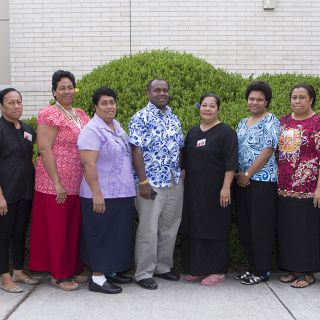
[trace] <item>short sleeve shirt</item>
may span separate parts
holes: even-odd
[[[181,124],[177,117],[172,111],[170,107],[166,106],[166,110],[163,114],[156,106],[149,102],[147,106],[135,114],[132,118],[129,124],[129,140],[131,144],[142,148],[146,174],[150,184],[155,187],[165,187],[170,186],[172,177],[177,183],[180,177],[181,173],[179,163],[180,150],[184,144],[184,139]]]
[[[278,195],[285,197],[299,198],[304,199],[313,198],[319,176],[320,160],[320,116],[316,115],[303,120],[294,120],[290,113],[280,119],[281,126],[280,135],[278,143],[278,165],[279,169],[278,188]]]
[[[2,116],[0,119],[0,184],[4,197],[8,203],[13,203],[23,199],[32,201],[34,188],[34,168],[32,160],[33,154],[33,145],[36,138],[35,133],[31,127],[25,123],[21,121],[21,129],[16,129],[15,125],[12,122],[8,121]]]
[[[259,121],[249,128],[247,125],[248,118],[244,119],[238,124],[237,131],[239,145],[238,154],[239,170],[243,172],[247,171],[252,164],[259,156],[264,149],[271,148],[276,149],[279,135],[280,122],[273,114],[269,113]],[[254,174],[250,179],[257,181],[273,182],[277,182],[277,165],[274,152],[264,167]]]
[[[113,121],[115,132],[111,130],[109,126],[96,114],[84,128],[79,135],[78,144],[78,150],[90,150],[99,152],[98,158],[96,163],[96,167],[100,189],[102,194],[105,199],[112,198],[117,198],[132,197],[136,196],[135,184],[133,174],[131,149],[127,135],[116,120]],[[84,177],[80,187],[80,196],[86,198],[92,198],[92,192]]]
[[[37,117],[37,124],[44,124],[56,128],[57,134],[52,149],[56,163],[58,173],[62,183],[69,195],[79,195],[80,184],[82,179],[83,173],[80,161],[80,156],[77,147],[77,140],[80,132],[79,128],[54,106],[49,106],[40,110]],[[45,168],[44,168],[41,155],[38,159],[36,166],[35,189],[36,191],[48,194],[56,194],[54,185]],[[79,117],[82,127],[89,121],[89,117],[80,109],[76,108],[75,111]]]

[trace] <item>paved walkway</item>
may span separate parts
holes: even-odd
[[[197,320],[231,320],[235,319],[256,320],[270,319],[275,320],[315,320],[320,319],[320,275],[317,274],[318,281],[307,289],[295,289],[278,281],[278,275],[273,275],[269,282],[253,286],[245,286],[234,280],[232,275],[228,275],[225,281],[215,286],[205,288],[197,283],[189,283],[182,279],[178,282],[171,282],[161,279],[157,279],[159,286],[158,290],[152,291],[143,289],[134,284],[124,285],[122,294],[116,295],[107,295],[89,292],[86,284],[81,284],[79,290],[72,292],[65,292],[51,286],[49,277],[44,277],[39,285],[32,287],[24,285],[24,292],[19,294],[8,294],[0,289],[0,320],[85,320],[93,319],[128,320]]]

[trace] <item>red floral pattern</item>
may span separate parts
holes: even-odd
[[[80,162],[80,156],[77,147],[77,141],[80,131],[74,123],[70,120],[55,106],[49,106],[40,110],[37,119],[37,124],[42,124],[54,127],[57,129],[57,135],[52,149],[56,162],[57,169],[62,183],[64,187],[69,195],[79,195],[80,184],[83,176],[83,171]],[[35,190],[47,194],[56,194],[56,192],[52,181],[44,167],[44,166],[40,155],[36,165]],[[80,118],[82,127],[89,121],[89,117],[80,109],[74,109]]]
[[[278,143],[278,194],[285,197],[304,198],[313,198],[316,187],[319,174],[320,144],[320,116],[316,115],[304,120],[294,120],[289,114],[280,119],[281,128]]]

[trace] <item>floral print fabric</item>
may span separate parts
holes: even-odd
[[[171,185],[171,175],[178,183],[181,173],[179,165],[179,158],[180,150],[183,146],[184,140],[181,124],[177,117],[173,113],[170,107],[166,106],[166,110],[163,114],[156,106],[149,102],[147,106],[135,114],[132,118],[129,125],[129,139],[130,143],[141,148],[143,152],[144,162],[147,177],[151,185],[155,187],[166,187]]]
[[[247,126],[248,118],[244,119],[238,124],[237,131],[239,146],[239,152],[238,156],[239,166],[239,171],[243,172],[247,171],[252,164],[259,156],[262,150],[268,148],[272,148],[276,149],[279,134],[280,124],[279,120],[272,114],[268,113],[259,121],[250,127]],[[276,182],[277,180],[277,165],[274,152],[268,161],[260,171],[254,174],[250,179],[255,181]]]
[[[49,106],[40,110],[37,117],[37,125],[42,124],[57,128],[57,134],[52,148],[58,172],[62,183],[67,192],[68,195],[79,195],[80,185],[82,178],[83,171],[81,165],[79,152],[77,148],[77,140],[80,132],[79,128],[54,106]],[[37,160],[36,168],[35,183],[35,190],[47,194],[56,194],[56,192],[52,181],[44,167],[41,156]],[[78,116],[79,116],[82,127],[89,121],[88,116],[80,109],[74,109]]]
[[[283,197],[306,198],[313,198],[317,183],[319,172],[320,146],[320,118],[318,114],[304,120],[294,120],[289,114],[280,119],[281,126],[280,135],[278,143],[278,165],[279,169],[278,188],[278,194]]]

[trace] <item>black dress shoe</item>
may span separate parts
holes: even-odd
[[[153,278],[147,278],[137,281],[137,285],[138,284],[142,287],[146,289],[152,290],[156,290],[158,287],[157,283],[156,282]]]
[[[92,279],[90,279],[89,284],[89,291],[98,292],[108,294],[117,294],[122,292],[122,288],[111,283],[107,281],[106,280],[102,286],[101,286],[93,282]]]
[[[105,275],[107,280],[113,283],[126,284],[132,283],[133,282],[133,278],[131,277],[119,274],[115,274],[112,276],[111,276],[107,274]]]
[[[180,279],[180,275],[172,271],[168,271],[170,272],[159,274],[154,274],[154,276],[160,278],[171,281],[178,281]]]

